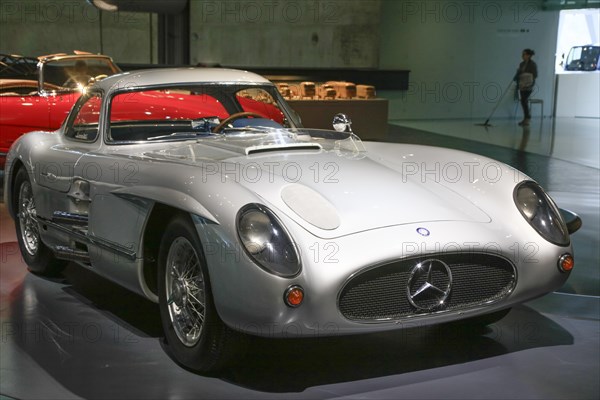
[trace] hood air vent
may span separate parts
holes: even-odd
[[[322,150],[322,145],[315,143],[289,143],[287,144],[273,144],[253,146],[246,148],[246,155],[286,150],[287,151],[309,151]]]

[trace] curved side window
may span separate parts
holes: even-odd
[[[95,141],[98,136],[98,128],[102,99],[100,93],[94,93],[81,98],[74,110],[74,114],[69,119],[65,133],[68,138],[75,140],[90,142]]]

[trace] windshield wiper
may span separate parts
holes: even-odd
[[[243,132],[256,133],[268,133],[281,130],[286,128],[278,128],[266,126],[249,126],[245,127],[227,127],[222,129],[222,133],[226,133],[228,132],[235,133]]]
[[[146,140],[148,141],[152,141],[164,139],[173,139],[192,138],[196,138],[202,136],[211,136],[215,134],[208,132],[195,132],[183,131],[185,132],[178,131],[180,132],[175,132],[167,135],[163,135],[151,137]]]

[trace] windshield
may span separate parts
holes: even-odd
[[[44,85],[57,87],[61,89],[79,89],[108,76],[121,71],[107,58],[103,57],[74,57],[45,62],[42,71]]]
[[[266,131],[287,128],[296,128],[301,126],[273,85],[205,84],[199,85],[173,86],[122,92],[115,94],[110,103],[110,113],[108,141],[119,142],[130,142],[172,140],[185,140],[204,136],[228,134],[243,131]]]
[[[578,46],[572,48],[569,53],[565,67],[566,70],[575,71],[593,71],[599,68],[598,62],[600,57],[600,46]]]

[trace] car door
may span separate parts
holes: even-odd
[[[59,141],[48,149],[44,155],[43,160],[38,166],[38,174],[39,184],[53,190],[56,195],[68,193],[72,187],[75,174],[75,166],[82,155],[99,148],[100,144],[98,124],[102,99],[100,91],[84,95],[77,103],[66,122]]]

